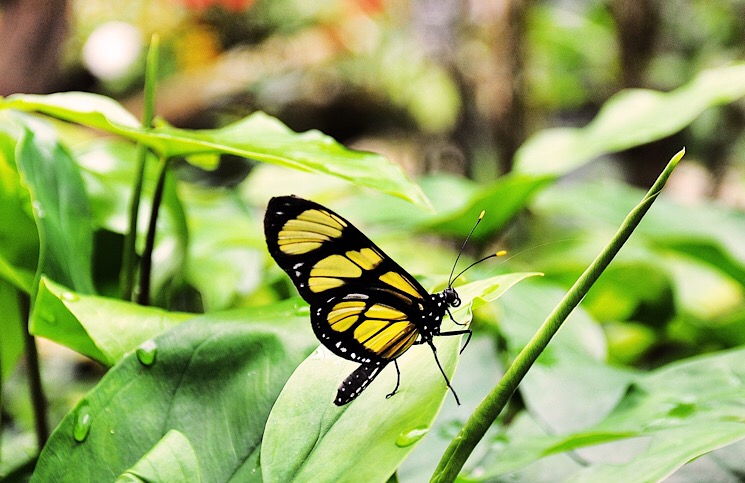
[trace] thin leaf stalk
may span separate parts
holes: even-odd
[[[48,404],[43,388],[39,358],[34,336],[29,332],[29,324],[32,302],[31,296],[24,292],[19,292],[19,307],[20,307],[24,347],[26,357],[29,388],[31,403],[34,416],[34,425],[38,449],[40,452],[50,435],[48,417]],[[33,286],[38,288],[38,283]]]
[[[631,210],[616,233],[602,251],[568,291],[562,300],[548,316],[534,336],[517,356],[500,381],[479,405],[459,433],[450,444],[437,467],[431,481],[439,483],[454,481],[462,469],[471,453],[504,408],[524,377],[569,315],[584,297],[634,231],[659,194],[685,152],[684,148],[673,157],[654,184],[639,204]]]
[[[137,234],[137,226],[148,151],[145,145],[138,142],[136,156],[137,164],[134,182],[132,190],[132,198],[129,209],[129,226],[125,238],[122,257],[121,284],[121,297],[125,300],[131,300],[134,288],[136,267],[135,258],[135,249]],[[143,120],[142,125],[144,129],[151,129],[153,120],[155,105],[155,93],[157,81],[157,72],[159,48],[159,38],[156,34],[152,36],[146,62],[146,70],[144,92]]]
[[[150,305],[150,295],[152,264],[152,256],[154,248],[157,226],[157,222],[159,211],[163,196],[165,184],[169,169],[169,158],[162,157],[160,161],[159,170],[159,175],[153,198],[149,224],[142,256],[140,264],[140,273],[139,286],[137,296],[137,302],[142,305]]]

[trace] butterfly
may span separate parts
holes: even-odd
[[[441,323],[446,313],[454,320],[449,310],[462,304],[458,294],[452,287],[454,265],[450,283],[442,292],[429,294],[417,280],[387,255],[349,221],[320,204],[294,196],[280,196],[269,201],[264,220],[265,235],[269,253],[290,278],[305,301],[309,303],[312,328],[319,341],[336,355],[361,364],[339,386],[334,404],[342,406],[352,401],[392,362],[397,372],[396,386],[386,397],[394,396],[399,387],[401,374],[396,360],[413,345],[426,344],[431,348],[438,367],[458,403],[458,397],[440,363],[433,340],[435,336],[454,336],[467,334],[466,346],[472,334],[470,328],[441,332]],[[492,254],[481,261],[499,254]]]

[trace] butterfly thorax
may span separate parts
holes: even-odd
[[[441,292],[435,293],[430,296],[430,310],[423,312],[419,327],[422,340],[431,340],[436,336],[440,334],[442,320],[451,307],[455,308],[461,305],[461,301],[456,291],[453,288],[449,287]]]

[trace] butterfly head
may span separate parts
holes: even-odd
[[[461,304],[461,300],[456,290],[451,287],[447,287],[443,292],[445,301],[449,307],[459,307]]]

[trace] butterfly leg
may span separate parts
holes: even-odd
[[[467,338],[465,343],[460,350],[459,353],[462,353],[465,349],[470,341],[472,336],[472,330],[468,329],[463,330],[449,331],[445,332],[441,332],[437,335],[442,336],[454,336],[459,335],[468,334]]]
[[[464,323],[461,323],[454,319],[454,318],[452,314],[449,309],[450,308],[446,308],[446,310],[451,320],[457,325],[461,326],[465,326],[468,324]]]
[[[393,391],[390,393],[386,395],[386,400],[387,399],[393,396],[398,391],[400,383],[400,371],[396,360],[394,358],[393,362],[396,369],[397,374],[397,378],[396,385]]]
[[[452,393],[455,399],[457,404],[460,405],[460,402],[456,392],[451,385],[449,380],[444,370],[441,365],[437,356],[436,348],[432,340],[430,339],[426,340],[426,341],[430,346],[433,352],[434,357],[437,365],[441,372],[441,373],[445,380],[447,386]],[[455,335],[454,333],[449,335]]]

